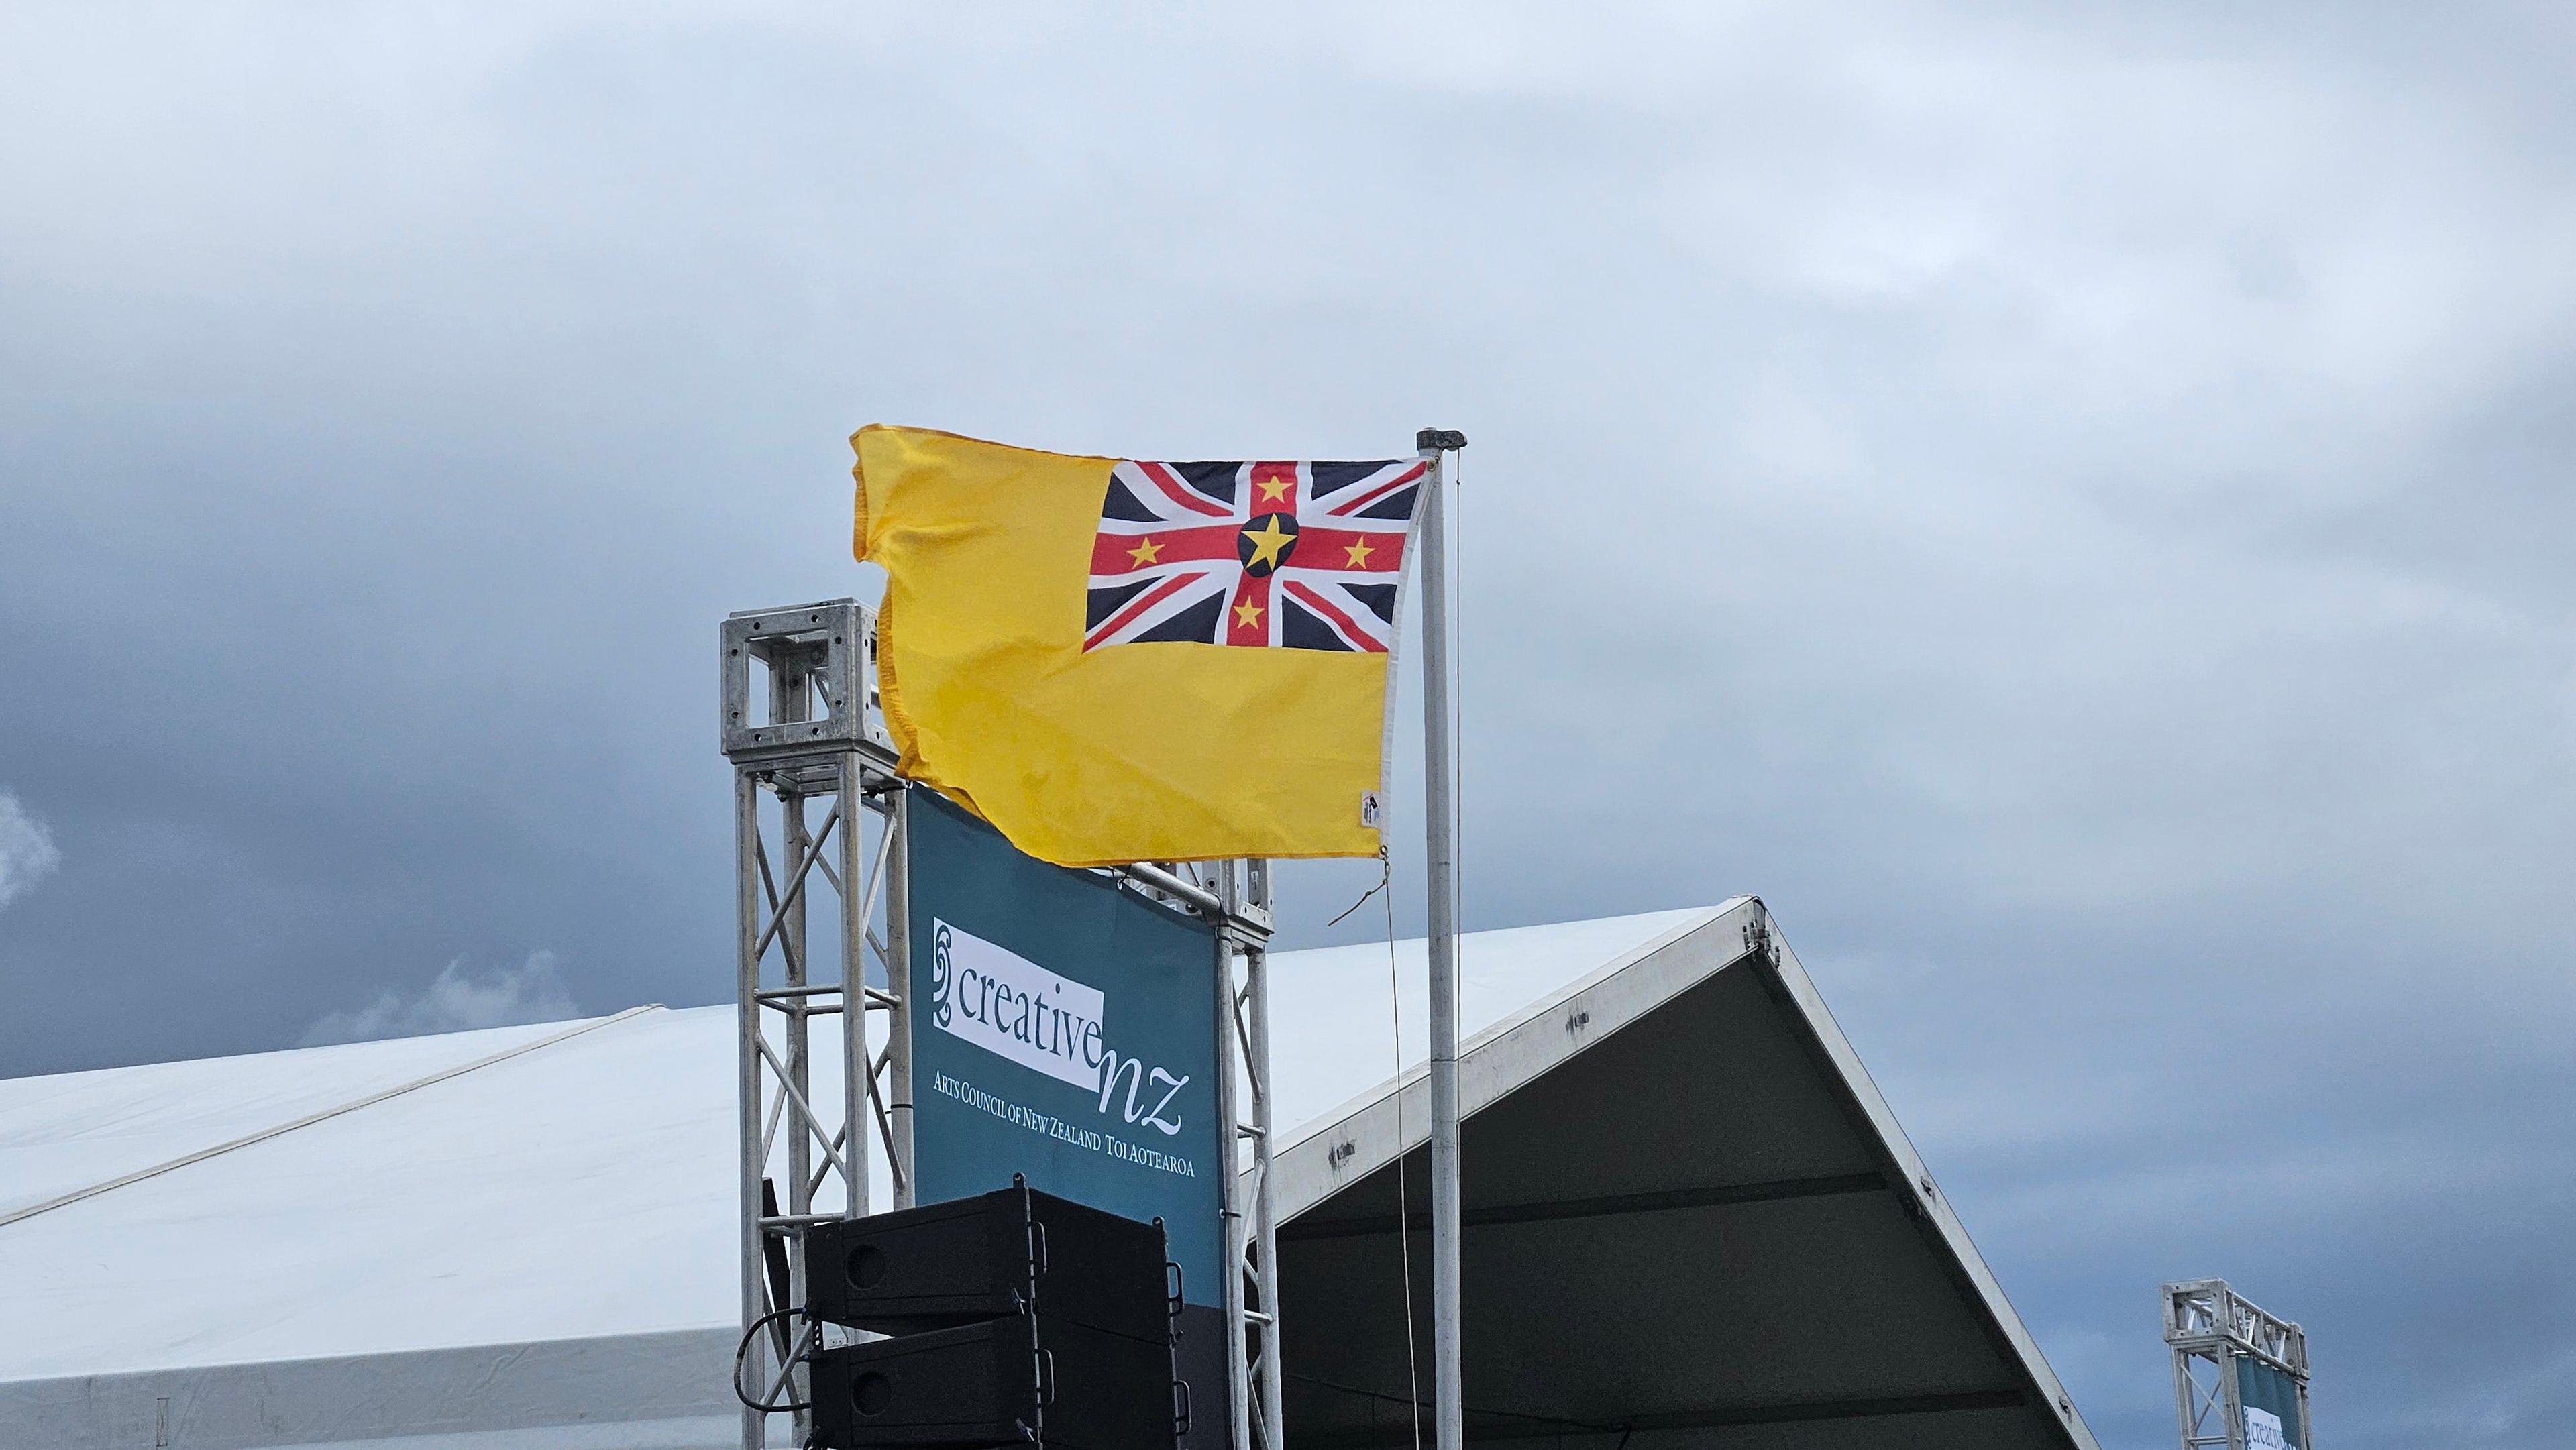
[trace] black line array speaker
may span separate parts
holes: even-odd
[[[815,1442],[826,1450],[859,1450],[875,1446],[975,1450],[1035,1445],[1074,1450],[1171,1450],[1187,1426],[1189,1391],[1175,1373],[1173,1324],[1180,1298],[1168,1272],[1164,1229],[1033,1191],[1016,1178],[1013,1189],[807,1229],[808,1317],[896,1337],[818,1350],[810,1359]]]
[[[1177,1406],[1170,1347],[1060,1320],[1018,1315],[821,1351],[813,1359],[812,1380],[817,1440],[824,1447],[901,1446],[937,1450],[1037,1445],[1074,1450],[1166,1450],[1175,1442]]]
[[[963,1324],[1031,1309],[1137,1338],[1168,1338],[1172,1287],[1166,1283],[1166,1242],[1162,1228],[1020,1186],[992,1193],[863,1218],[815,1225],[807,1232],[808,1315],[826,1322],[886,1333],[902,1333]]]

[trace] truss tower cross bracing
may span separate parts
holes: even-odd
[[[874,1211],[881,1191],[892,1209],[913,1204],[906,798],[875,691],[875,617],[865,605],[848,598],[792,608],[734,613],[722,623],[722,749],[734,768],[738,949],[741,1314],[749,1344],[737,1383],[772,1410],[743,1409],[743,1450],[765,1447],[772,1414],[793,1415],[792,1444],[809,1435],[808,1380],[799,1362],[819,1333],[791,1312],[805,1302],[804,1225]],[[1122,885],[1211,921],[1219,940],[1210,1000],[1219,1048],[1220,1111],[1233,1126],[1223,1178],[1226,1250],[1230,1441],[1233,1450],[1281,1450],[1266,959],[1272,920],[1269,863],[1233,860],[1202,867],[1139,865],[1114,871]],[[837,1061],[838,1100],[817,1102],[813,1072],[818,1049]]]

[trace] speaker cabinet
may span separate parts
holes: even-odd
[[[866,1447],[916,1447],[920,1450],[982,1450],[1030,1445],[1076,1450],[1168,1450],[1174,1443],[1176,1398],[1170,1345],[1116,1334],[1083,1324],[1017,1315],[816,1352],[811,1361],[815,1442],[826,1450],[862,1450]]]
[[[825,1322],[890,1334],[905,1334],[1033,1311],[1052,1323],[1078,1324],[1139,1340],[1168,1344],[1170,1332],[1165,1236],[1159,1223],[1143,1223],[1017,1185],[994,1193],[862,1218],[815,1225],[807,1230],[808,1314]]]

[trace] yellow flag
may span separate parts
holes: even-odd
[[[881,696],[903,773],[975,809],[1027,854],[1068,866],[1253,857],[1367,856],[1379,851],[1389,671],[1411,530],[1425,494],[1422,461],[1171,463],[1051,454],[923,430],[871,425],[857,433],[855,554],[888,570],[878,641]]]

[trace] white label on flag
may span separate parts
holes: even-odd
[[[976,1046],[1077,1087],[1098,1091],[1106,1048],[1101,1027],[1105,1001],[1102,990],[1071,980],[977,936],[935,921],[932,1017],[942,1030]]]
[[[2246,1425],[2246,1444],[2249,1450],[2289,1450],[2282,1420],[2272,1412],[2248,1405],[2244,1410]]]

